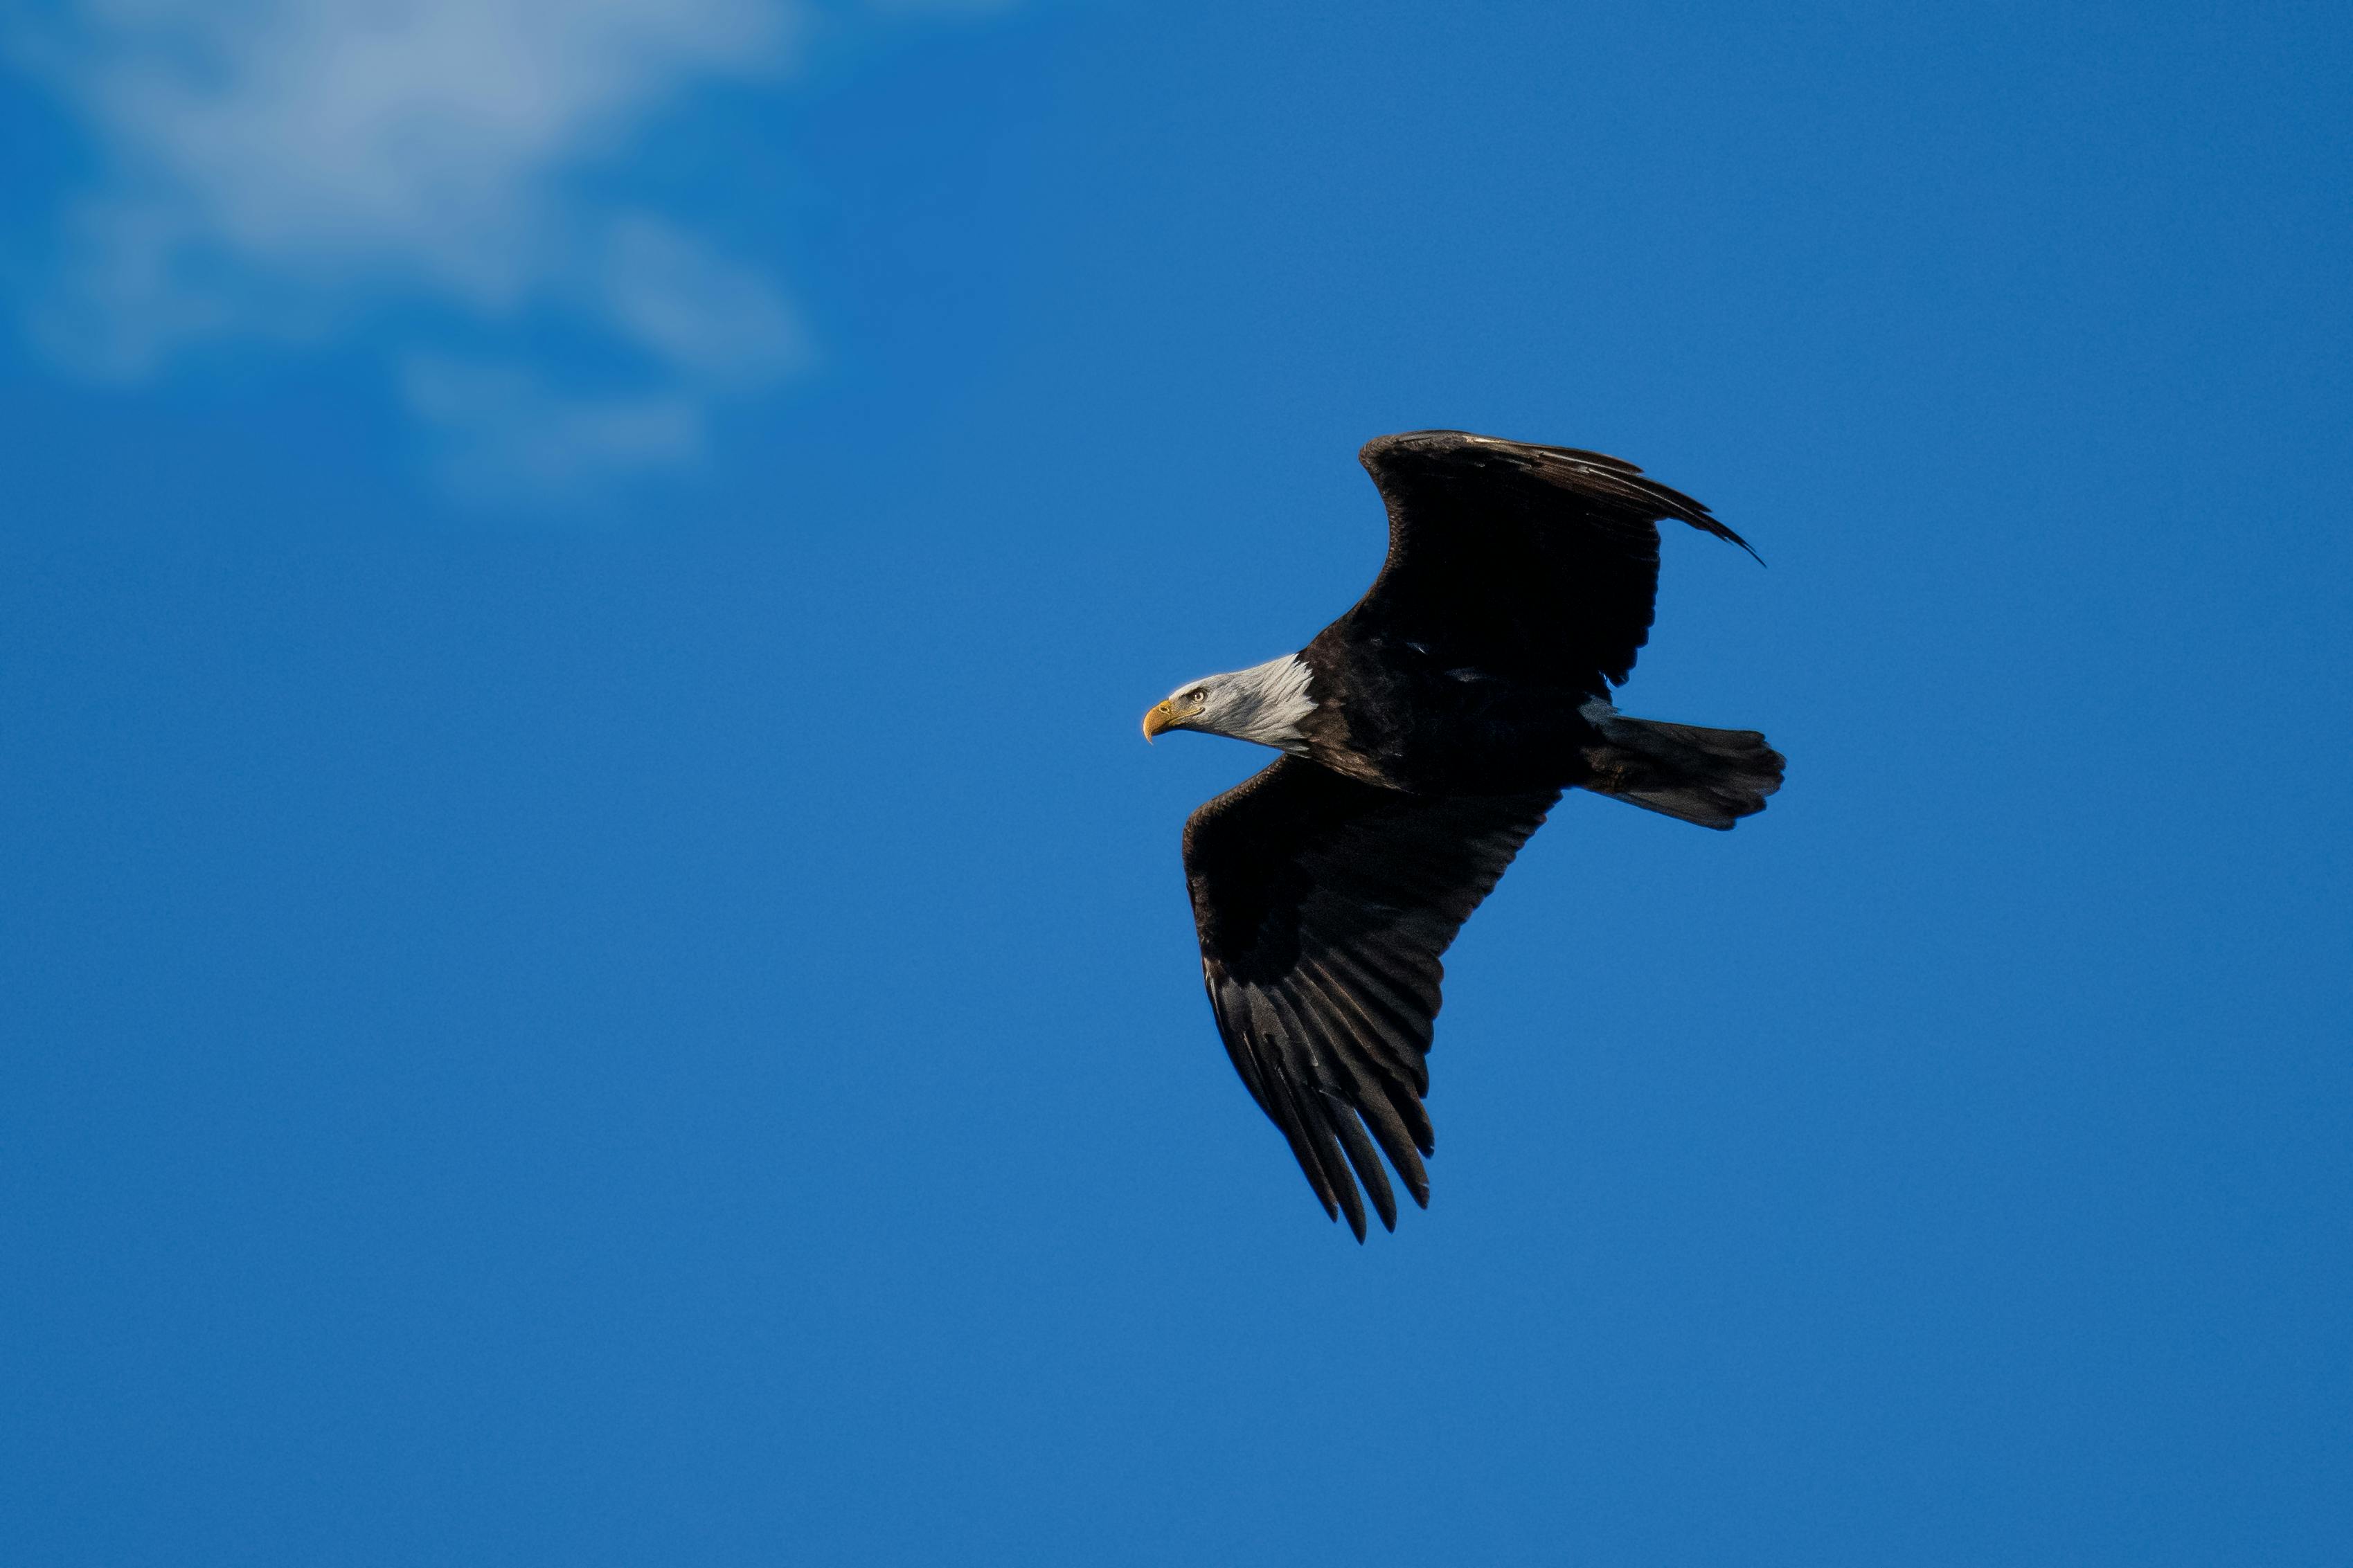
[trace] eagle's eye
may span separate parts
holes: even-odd
[[[1206,695],[1206,689],[1198,688],[1186,694],[1184,700],[1189,703],[1197,703],[1205,700]]]

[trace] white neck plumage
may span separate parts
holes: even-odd
[[[1307,692],[1312,672],[1296,655],[1286,655],[1256,667],[1209,678],[1208,703],[1197,727],[1293,752],[1303,752],[1307,746],[1299,724],[1316,706]]]

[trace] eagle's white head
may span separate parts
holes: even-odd
[[[1204,677],[1182,687],[1147,711],[1142,724],[1147,742],[1164,731],[1183,729],[1221,734],[1294,752],[1303,752],[1307,746],[1299,724],[1316,705],[1307,692],[1312,671],[1296,655],[1288,655],[1250,668]]]

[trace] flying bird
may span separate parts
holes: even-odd
[[[1176,729],[1221,734],[1278,749],[1282,757],[1190,816],[1181,843],[1208,997],[1223,1044],[1249,1092],[1281,1131],[1326,1213],[1366,1237],[1365,1197],[1392,1231],[1398,1209],[1381,1154],[1425,1208],[1433,1130],[1423,1103],[1446,948],[1566,789],[1577,787],[1710,828],[1728,829],[1780,786],[1785,760],[1756,731],[1701,728],[1620,715],[1610,693],[1628,678],[1652,622],[1662,520],[1673,519],[1748,550],[1706,507],[1604,454],[1436,429],[1374,438],[1358,454],[1387,504],[1390,543],[1382,571],[1362,599],[1295,654],[1187,683],[1144,715],[1145,739]]]

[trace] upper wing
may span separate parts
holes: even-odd
[[[1527,679],[1570,685],[1598,696],[1627,678],[1651,624],[1659,560],[1658,519],[1675,518],[1747,549],[1746,542],[1711,516],[1705,505],[1643,477],[1634,465],[1599,453],[1513,442],[1461,432],[1426,431],[1378,437],[1358,454],[1384,497],[1390,520],[1390,548],[1380,576],[1344,623],[1356,634],[1387,635],[1428,646],[1448,659]]]
[[[1422,797],[1358,783],[1302,758],[1286,756],[1194,813],[1184,832],[1184,859],[1202,949],[1205,982],[1226,1048],[1251,1094],[1282,1131],[1329,1215],[1344,1210],[1360,1241],[1366,1228],[1352,1166],[1385,1225],[1394,1229],[1396,1205],[1372,1142],[1377,1141],[1419,1204],[1428,1204],[1428,1180],[1419,1156],[1432,1152],[1432,1130],[1421,1102],[1442,973],[1440,956],[1559,795]]]

